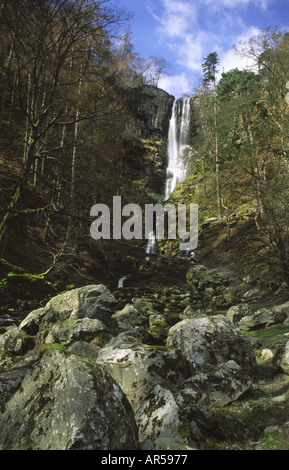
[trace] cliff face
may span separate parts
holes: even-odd
[[[174,97],[163,90],[150,85],[146,85],[136,89],[134,89],[133,95],[133,106],[135,117],[135,125],[143,138],[154,140],[166,140],[168,133],[169,125],[174,99]]]

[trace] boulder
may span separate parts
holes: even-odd
[[[121,311],[119,311],[112,315],[112,317],[117,323],[119,329],[126,330],[148,326],[148,316],[142,313],[138,310],[131,304],[127,304]]]
[[[175,446],[177,443],[184,446],[184,442],[178,432],[179,427],[181,422],[179,416],[179,407],[177,404],[171,391],[158,385],[156,385],[138,410],[135,416],[136,421],[139,431],[139,437],[140,445],[143,450],[155,450],[158,445],[158,440],[162,440],[163,445],[166,440],[166,447],[168,447],[168,438],[170,441],[170,446]]]
[[[175,391],[184,380],[189,377],[189,370],[185,360],[184,360],[179,352],[174,349],[151,347],[143,345],[137,345],[133,348],[121,348],[105,347],[99,353],[97,361],[113,378],[121,388],[127,397],[134,411],[136,411],[157,384],[163,385],[167,388]]]
[[[41,308],[31,312],[20,324],[19,328],[30,335],[35,335],[40,331],[44,330],[49,327],[54,323],[61,321],[71,320],[75,320],[83,318],[88,318],[97,319],[104,322],[108,321],[114,312],[116,302],[115,298],[108,288],[103,285],[91,285],[72,290],[59,295],[51,299],[44,308]]]
[[[283,372],[288,375],[289,375],[289,341],[284,341],[279,347],[275,354],[274,358],[273,359],[273,365],[277,367],[280,367]]]
[[[271,326],[277,324],[283,323],[287,317],[287,313],[281,309],[282,310],[276,309],[263,309],[258,311],[251,315],[248,315],[242,318],[239,323],[239,329],[246,332],[259,329],[259,328],[263,328]]]
[[[252,311],[250,306],[247,304],[238,304],[240,305],[235,305],[229,308],[227,312],[227,317],[231,322],[236,323],[237,323],[245,316],[251,315]]]
[[[236,362],[231,360],[217,367],[206,373],[201,372],[193,376],[185,381],[181,391],[177,395],[177,402],[183,410],[192,405],[205,406],[213,406],[220,407],[225,406],[236,400],[249,390],[252,384],[252,381],[246,372]]]
[[[167,345],[178,349],[189,364],[191,368],[192,373],[203,372],[228,361],[233,360],[245,370],[249,370],[256,365],[255,356],[250,342],[224,315],[217,315],[215,316],[183,320],[172,327],[169,331],[167,341]]]
[[[198,450],[203,444],[208,437],[219,438],[223,437],[219,428],[217,420],[212,412],[202,407],[197,407],[192,405],[187,409],[177,403],[175,396],[171,391],[157,384],[137,411],[135,415],[136,422],[139,430],[139,436],[140,448],[143,450]]]
[[[98,338],[100,344],[104,345],[112,336],[112,335],[104,324],[104,323],[97,319],[83,318],[84,319],[72,320],[56,324],[53,326],[48,334],[45,339],[45,343],[59,343],[68,346],[74,342],[79,341],[85,341],[89,342]]]
[[[13,327],[2,335],[0,337],[0,351],[10,354],[14,356],[20,356],[26,353],[30,348],[34,346],[34,343],[32,338],[28,336],[22,331],[20,331],[17,327]]]
[[[73,355],[67,356],[58,350],[46,355],[26,373],[19,388],[5,404],[0,417],[0,449],[25,450],[125,450],[138,448],[137,428],[131,408],[121,389],[101,367],[83,360],[79,356]]]

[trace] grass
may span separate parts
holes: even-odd
[[[263,348],[269,348],[274,342],[279,341],[286,338],[285,333],[289,333],[289,329],[281,325],[275,325],[270,327],[262,329],[254,330],[250,332],[244,332],[244,335],[250,338],[251,337],[256,337],[261,341]]]
[[[288,434],[284,435],[277,431],[279,430],[267,432],[262,439],[262,450],[272,451],[277,450],[289,450],[289,426],[288,429]]]

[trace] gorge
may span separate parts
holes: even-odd
[[[272,433],[280,447],[288,442],[288,337],[289,308],[285,290],[276,290],[273,296],[246,275],[252,260],[245,261],[252,243],[249,236],[256,226],[253,213],[245,212],[226,219],[211,218],[200,224],[200,245],[194,263],[168,240],[156,240],[153,232],[149,238],[154,256],[146,251],[147,244],[120,244],[119,256],[106,262],[106,270],[119,268],[118,276],[109,283],[96,281],[94,270],[92,279],[84,278],[81,287],[72,286],[33,304],[27,301],[20,319],[16,315],[16,309],[10,309],[9,323],[5,320],[1,326],[0,345],[0,449],[57,450],[140,451],[180,451],[185,454],[193,450],[264,449]],[[182,198],[189,194],[184,176],[186,168],[179,156],[189,150],[185,130],[192,108],[188,99],[173,100],[160,90],[161,99],[169,99],[171,106],[162,105],[162,109],[171,110],[165,126],[157,107],[145,106],[148,115],[141,127],[145,133],[144,147],[136,147],[146,164],[157,161],[161,149],[170,148],[162,165],[163,183],[153,195],[163,200],[174,195],[173,201],[184,202]],[[161,128],[167,131],[160,142],[147,137],[160,138],[159,130],[154,134],[154,126]],[[154,171],[145,173],[141,164],[137,169],[145,179],[153,177]],[[30,288],[32,297],[43,280],[38,279]],[[134,172],[136,167],[136,153],[132,153]],[[150,88],[148,93],[155,96],[159,91]],[[151,203],[153,198],[143,199]]]
[[[0,450],[97,450],[96,456],[145,452],[191,456],[191,468],[195,463],[193,450],[289,450],[289,442],[289,109],[287,97],[289,33],[269,27],[241,43],[238,51],[256,64],[255,70],[235,69],[219,74],[222,63],[216,51],[209,53],[201,65],[200,49],[191,48],[189,58],[175,33],[187,34],[189,22],[194,27],[191,14],[172,1],[165,2],[177,15],[185,13],[185,22],[172,23],[167,45],[178,64],[176,76],[161,57],[141,57],[134,47],[129,12],[112,0],[1,0],[0,5],[0,300]],[[180,99],[155,85],[185,86],[180,63],[184,59],[203,73]],[[179,220],[181,206],[198,207],[194,257],[188,256],[187,234],[179,231],[189,220],[187,210]],[[164,205],[177,209],[176,238],[169,233],[171,212],[162,219],[165,236],[159,236],[160,212],[151,210],[148,226],[143,218],[147,208]],[[143,37],[150,55],[158,52],[157,44],[141,17]],[[154,16],[160,13],[157,2],[130,2],[132,6],[156,3]]]

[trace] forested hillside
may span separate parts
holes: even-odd
[[[211,53],[204,59],[202,84],[192,97],[193,101],[190,134],[193,151],[188,160],[190,171],[186,182],[178,188],[172,196],[172,201],[190,200],[199,204],[200,223],[213,216],[223,220],[224,226],[223,235],[228,243],[223,246],[219,259],[223,256],[223,263],[229,262],[229,252],[234,245],[236,250],[242,241],[242,234],[240,230],[236,243],[232,237],[238,221],[243,217],[246,224],[251,227],[243,232],[243,239],[249,234],[249,238],[239,251],[239,264],[249,251],[254,251],[254,255],[250,258],[252,266],[245,269],[254,268],[254,264],[258,265],[259,275],[262,271],[281,283],[289,280],[288,196],[289,108],[288,104],[289,52],[288,34],[284,34],[271,27],[256,36],[251,37],[249,41],[239,44],[236,53],[251,60],[251,69],[245,70],[234,69],[221,75],[217,81],[219,59],[217,53]]]
[[[132,202],[140,204],[151,201],[150,194],[158,192],[162,184],[165,161],[164,135],[150,136],[147,130],[146,140],[139,139],[146,129],[141,128],[142,92],[135,92],[145,85],[156,85],[163,68],[162,60],[154,57],[146,61],[135,52],[129,28],[130,13],[116,9],[113,2],[106,0],[98,2],[78,0],[31,0],[23,2],[3,0],[0,6],[1,39],[0,168],[1,187],[0,236],[2,287],[15,282],[19,286],[24,277],[31,280],[48,279],[60,283],[58,290],[74,282],[69,279],[116,282],[121,257],[124,263],[133,264],[126,255],[126,245],[93,241],[90,235],[90,208],[97,203],[104,203],[111,207],[113,195],[122,195],[123,203]],[[148,179],[153,175],[154,182]]]

